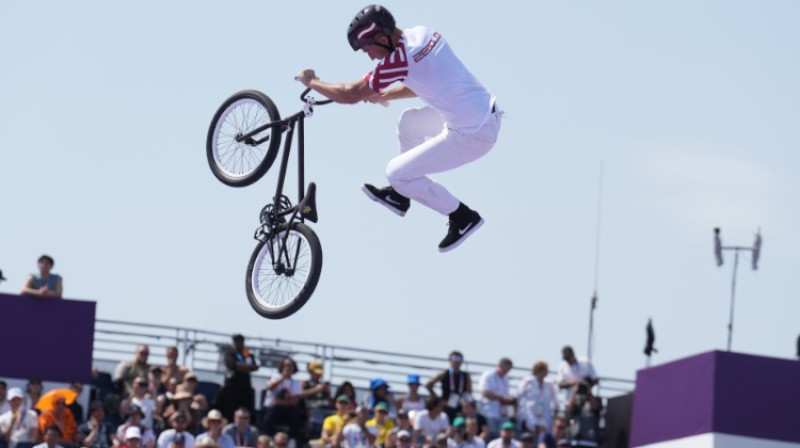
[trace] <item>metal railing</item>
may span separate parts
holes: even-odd
[[[423,382],[448,366],[447,358],[367,349],[314,342],[299,341],[248,335],[244,335],[246,345],[254,354],[261,368],[252,374],[254,387],[259,393],[284,356],[292,356],[301,371],[309,361],[316,360],[323,362],[325,372],[324,379],[335,386],[349,380],[361,393],[366,389],[371,378],[380,377],[390,384],[393,391],[407,391],[406,380],[408,374],[418,374]],[[111,373],[119,361],[133,358],[136,345],[146,344],[151,348],[148,362],[153,365],[166,365],[165,351],[167,346],[176,346],[180,352],[179,363],[194,371],[200,380],[222,384],[226,370],[224,364],[224,354],[231,345],[231,334],[191,328],[136,323],[116,320],[97,319],[95,326],[93,361],[99,370]],[[603,398],[628,393],[634,389],[634,381],[625,379],[601,377],[598,394]],[[465,360],[463,368],[472,375],[474,391],[481,373],[494,367],[497,361],[487,362]],[[516,390],[516,384],[531,371],[526,367],[516,367],[508,374],[511,391]],[[549,374],[554,378],[554,371]]]

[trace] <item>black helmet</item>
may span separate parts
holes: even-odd
[[[350,24],[348,30],[348,39],[350,44],[354,51],[357,51],[366,45],[375,45],[374,39],[380,33],[390,37],[396,26],[395,20],[389,11],[381,5],[374,4],[365,7],[357,14]]]

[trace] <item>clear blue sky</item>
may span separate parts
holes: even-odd
[[[632,379],[644,363],[645,324],[652,317],[657,335],[655,364],[726,346],[732,261],[717,269],[712,255],[712,227],[722,226],[724,244],[751,245],[758,226],[765,235],[761,269],[752,273],[747,255],[740,263],[733,350],[792,358],[798,333],[797,277],[800,272],[800,126],[799,2],[697,1],[542,2],[408,1],[387,3],[401,27],[425,24],[439,30],[507,113],[499,141],[491,154],[467,167],[435,177],[486,218],[486,225],[458,250],[442,255],[435,248],[446,231],[444,218],[416,204],[402,220],[366,199],[358,188],[362,182],[382,183],[385,164],[396,151],[395,122],[403,108],[420,104],[412,99],[389,107],[326,105],[307,124],[307,179],[317,181],[320,222],[313,227],[322,240],[325,259],[321,283],[304,310],[284,321],[265,321],[251,310],[244,295],[244,275],[261,206],[272,196],[274,172],[250,188],[234,189],[217,182],[206,165],[205,142],[209,121],[222,100],[238,90],[254,87],[270,95],[284,115],[298,110],[300,85],[291,79],[298,70],[312,66],[325,81],[353,81],[371,69],[372,61],[348,48],[345,29],[363,2],[31,1],[0,5],[0,137],[0,208],[0,268],[8,278],[0,292],[16,293],[42,253],[53,255],[67,297],[97,300],[99,318],[130,320],[443,356],[456,347],[469,358],[490,361],[506,355],[525,367],[542,358],[555,369],[564,343],[586,353],[589,300],[593,292],[600,165],[604,165],[598,290],[593,359],[599,374]]]

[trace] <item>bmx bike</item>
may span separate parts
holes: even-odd
[[[318,237],[304,221],[317,222],[318,217],[315,198],[316,186],[312,181],[305,187],[304,172],[304,119],[313,115],[314,107],[332,102],[331,100],[317,101],[308,94],[311,89],[306,89],[299,98],[304,102],[302,111],[281,119],[273,101],[264,93],[254,90],[239,91],[225,100],[214,115],[209,128],[207,140],[207,159],[212,172],[223,184],[235,187],[247,186],[257,181],[267,173],[280,151],[281,138],[286,134],[282,152],[276,189],[272,201],[262,208],[259,215],[260,223],[253,236],[258,242],[249,261],[246,274],[246,291],[249,302],[255,311],[266,319],[284,319],[301,309],[312,295],[318,283],[322,266],[322,248]],[[298,134],[297,157],[298,196],[295,206],[283,191],[295,129]]]

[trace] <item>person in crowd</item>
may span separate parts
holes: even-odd
[[[187,437],[186,433],[176,433],[171,439],[171,441],[168,446],[168,448],[187,448]]]
[[[80,404],[78,399],[75,399],[72,403],[68,404],[67,409],[72,413],[77,425],[80,426],[84,421],[84,413],[83,406]],[[80,382],[73,382],[67,387],[76,393],[79,398],[83,391],[83,384]]]
[[[435,438],[437,434],[442,433],[448,430],[450,426],[448,418],[444,411],[446,403],[445,399],[437,396],[431,396],[426,403],[426,409],[416,414],[414,422],[414,436],[412,440],[416,442],[423,439],[427,443],[435,443]]]
[[[277,432],[273,438],[273,444],[275,448],[287,448],[289,444],[289,435],[283,432]]]
[[[144,415],[143,424],[148,428],[155,428],[154,421],[162,421],[161,416],[156,414],[156,401],[149,393],[149,381],[144,377],[137,377],[133,383],[133,393],[122,401],[120,405],[120,414],[127,415],[131,406],[138,406],[141,411]]]
[[[124,435],[124,439],[122,443],[121,448],[142,448],[142,433],[139,427],[130,427],[126,429]]]
[[[38,415],[33,411],[24,407],[24,396],[23,391],[19,388],[14,387],[8,390],[7,395],[9,410],[0,415],[0,440],[6,443],[9,448],[16,448],[17,443],[37,443],[39,439]]]
[[[455,350],[450,353],[448,358],[450,367],[441,371],[429,381],[425,385],[431,395],[436,395],[446,400],[447,405],[445,409],[449,419],[452,421],[456,414],[461,411],[460,402],[464,397],[471,397],[472,391],[472,382],[469,373],[461,369],[464,359],[464,355],[459,351]],[[438,383],[441,392],[437,395],[434,388]]]
[[[185,375],[189,372],[189,369],[185,366],[178,364],[179,352],[177,346],[168,346],[165,350],[165,355],[167,362],[167,364],[161,367],[161,382],[165,384],[168,383],[170,378],[175,378],[178,384],[182,383]]]
[[[374,408],[374,417],[366,422],[365,426],[370,433],[376,437],[375,444],[378,445],[383,445],[385,444],[387,433],[395,427],[394,421],[388,417],[388,407],[385,402],[378,402]]]
[[[458,416],[453,420],[449,439],[448,437],[447,446],[449,448],[484,448],[485,444],[481,439],[475,436],[475,434],[468,434],[466,428],[467,419],[462,416]]]
[[[233,448],[236,446],[233,438],[229,435],[223,432],[223,427],[227,424],[227,420],[224,418],[219,410],[213,409],[212,408],[202,422],[203,426],[207,431],[201,434],[196,437],[196,446],[201,446],[205,439],[208,439],[221,448]]]
[[[558,397],[555,385],[545,379],[548,373],[548,365],[542,361],[538,361],[533,366],[531,375],[524,377],[519,383],[516,394],[518,406],[517,420],[524,426],[525,430],[533,434],[535,440],[539,434],[551,427],[553,414],[558,408]]]
[[[170,416],[168,422],[171,426],[171,428],[161,432],[157,440],[157,448],[171,448],[171,443],[179,441],[182,443],[181,448],[193,448],[195,439],[193,435],[187,430],[190,420],[188,412],[182,410],[177,412]]]
[[[258,440],[261,436],[259,431],[256,426],[252,425],[250,412],[248,408],[244,407],[239,407],[234,414],[234,421],[223,427],[223,432],[232,438],[236,447],[256,447]],[[264,436],[269,440],[268,436]]]
[[[39,444],[34,446],[34,448],[65,448],[58,442],[63,439],[63,435],[59,427],[55,425],[52,425],[45,428],[43,436],[43,442]]]
[[[351,398],[345,394],[340,394],[335,401],[336,410],[335,414],[329,416],[324,420],[319,444],[325,447],[336,446],[336,435],[340,433],[343,427],[352,419],[350,410],[351,408]]]
[[[256,443],[255,448],[273,448],[273,444],[272,441],[269,436],[263,434],[258,436]]]
[[[355,412],[357,405],[357,401],[355,388],[352,383],[348,381],[344,381],[338,386],[334,395],[335,397],[339,397],[342,395],[346,395],[349,399],[350,412]]]
[[[389,385],[385,380],[378,378],[373,378],[370,382],[369,392],[364,397],[362,404],[368,408],[374,414],[375,406],[379,403],[385,403],[389,417],[395,419],[397,414],[396,410],[397,408],[393,394],[389,390]]]
[[[403,409],[399,409],[397,417],[395,420],[395,427],[389,430],[389,434],[395,436],[393,437],[396,441],[398,432],[404,430],[410,433],[408,434],[413,434],[413,425],[410,419],[410,411]]]
[[[58,440],[58,444],[67,447],[74,447],[78,446],[81,440],[80,435],[77,431],[77,426],[74,418],[72,414],[67,408],[65,395],[58,393],[52,395],[52,409],[43,412],[39,417],[39,430],[44,440],[46,429],[52,426],[56,426],[60,430],[61,436]]]
[[[488,440],[493,440],[499,436],[501,424],[508,419],[506,409],[507,405],[514,405],[517,401],[509,395],[509,384],[507,375],[513,366],[512,361],[508,358],[502,358],[494,369],[484,372],[481,376],[479,382],[479,387],[481,395],[481,413],[486,417],[489,428]]]
[[[8,401],[7,394],[7,385],[6,381],[0,380],[0,415],[6,412],[10,409],[10,405]]]
[[[197,429],[200,421],[199,417],[200,411],[197,407],[193,406],[193,396],[189,389],[185,384],[181,384],[177,388],[175,393],[164,411],[163,419],[168,420],[179,414],[184,414],[187,419],[185,429],[192,433]],[[187,445],[190,444],[187,440]]]
[[[284,357],[280,363],[277,372],[273,374],[267,384],[264,406],[265,415],[263,426],[263,432],[274,437],[280,426],[289,427],[289,438],[297,439],[302,426],[300,402],[302,390],[302,384],[292,377],[298,370],[296,362],[290,357]]]
[[[153,448],[156,443],[156,439],[154,431],[150,428],[145,426],[143,422],[144,414],[142,410],[136,405],[132,405],[127,412],[125,422],[118,427],[115,434],[114,442],[114,446],[118,447],[125,444],[126,438],[126,431],[130,428],[138,428],[140,437],[139,441],[142,448]]]
[[[479,430],[480,426],[477,418],[467,417],[465,419],[465,429],[464,444],[463,448],[484,448],[486,444],[485,439],[479,435]]]
[[[565,410],[566,417],[573,423],[573,435],[575,440],[582,441],[581,446],[593,446],[592,442],[598,442],[600,414],[602,406],[601,401],[592,392],[591,381],[587,380],[579,382],[574,385],[570,400],[567,403]]]
[[[62,298],[63,286],[63,280],[61,276],[51,272],[54,265],[54,259],[47,255],[42,255],[38,260],[39,275],[33,274],[28,276],[21,290],[21,295],[26,295],[58,299]]]
[[[419,389],[421,384],[419,375],[413,374],[409,374],[407,377],[407,381],[409,392],[398,400],[399,404],[398,408],[407,410],[408,411],[420,411],[425,409],[425,400],[419,393]]]
[[[562,349],[562,361],[559,366],[557,372],[557,382],[559,387],[565,394],[563,398],[565,403],[569,401],[575,388],[574,386],[581,382],[587,382],[591,388],[598,383],[599,379],[591,362],[586,358],[577,358],[571,346],[564,346]]]
[[[337,436],[337,446],[343,445],[348,448],[370,448],[375,444],[376,436],[371,433],[365,425],[369,417],[369,409],[363,405],[359,405],[356,410],[356,416],[346,425],[345,425]]]
[[[203,411],[208,410],[209,406],[207,398],[202,393],[197,393],[197,389],[199,384],[197,376],[195,373],[190,371],[184,376],[184,380],[181,384],[192,396],[192,400],[191,407],[198,411]]]
[[[225,418],[231,419],[236,409],[246,407],[252,416],[255,412],[254,393],[251,381],[251,373],[258,370],[259,366],[256,362],[255,357],[245,345],[245,337],[240,334],[234,334],[232,338],[233,348],[225,353],[225,363],[227,370],[226,378],[214,401],[214,408],[220,410]]]
[[[522,448],[535,448],[536,439],[533,433],[527,432],[523,432],[519,437],[519,441]]]
[[[138,378],[147,378],[151,367],[148,363],[149,353],[149,346],[145,344],[141,344],[136,347],[135,358],[121,361],[116,367],[112,377],[115,387],[122,397],[127,397],[133,394],[134,390],[133,382]]]
[[[102,402],[95,401],[90,404],[89,413],[89,417],[87,421],[78,426],[78,432],[80,433],[83,447],[92,448],[112,448],[114,439],[114,432],[110,425],[105,420],[105,408]]]
[[[308,363],[307,368],[310,378],[301,383],[302,391],[304,398],[303,402],[305,414],[305,439],[310,440],[318,438],[325,418],[334,412],[330,387],[330,383],[322,380],[324,371],[322,362],[314,360]]]
[[[464,396],[461,401],[461,411],[460,415],[467,419],[473,418],[476,421],[477,427],[476,435],[484,441],[489,437],[489,428],[487,418],[477,411],[477,402],[470,396]]]
[[[500,431],[500,437],[491,441],[487,444],[487,448],[521,448],[521,444],[516,440],[514,439],[516,427],[515,423],[511,421],[506,421],[501,424]]]
[[[397,448],[412,448],[412,431],[405,429],[401,429],[396,434]]]
[[[536,448],[556,448],[558,442],[565,439],[567,435],[568,422],[565,416],[558,415],[553,420],[552,429],[548,432],[540,434],[537,441]]]
[[[39,401],[42,395],[43,389],[43,385],[41,379],[35,377],[29,379],[25,389],[26,393],[24,399],[24,404],[25,408],[32,410],[38,414],[40,413],[35,406]]]

